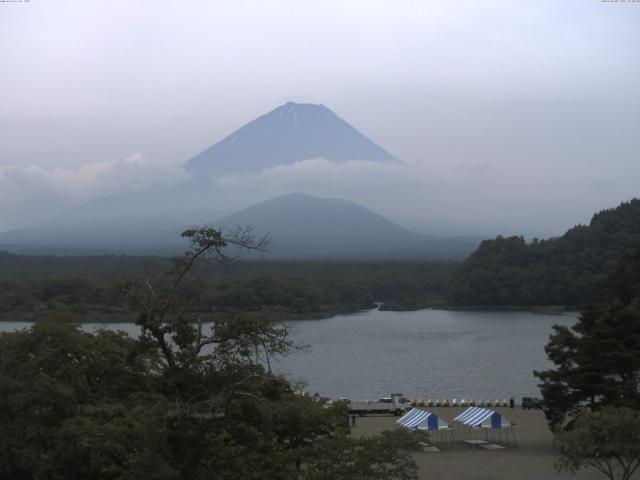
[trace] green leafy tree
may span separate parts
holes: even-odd
[[[70,322],[51,321],[34,325],[30,330],[0,334],[0,478],[22,479],[49,478],[128,478],[120,473],[133,470],[157,472],[157,478],[175,478],[173,470],[166,461],[168,449],[160,447],[164,433],[166,400],[154,393],[155,379],[147,373],[155,368],[157,357],[123,334],[101,331],[91,334],[81,331]]]
[[[560,433],[557,438],[561,447],[562,455],[560,460],[556,465],[558,470],[567,470],[575,473],[582,468],[593,467],[602,473],[611,480],[629,480],[640,465],[640,412],[627,408],[606,407],[596,412],[585,411],[578,416],[572,430]]]
[[[227,266],[234,258],[227,253],[227,249],[263,251],[266,247],[267,239],[257,239],[252,235],[252,230],[239,228],[227,234],[210,226],[185,230],[181,236],[190,242],[190,246],[183,257],[174,259],[173,268],[154,285],[150,279],[128,282],[120,287],[120,291],[130,300],[132,308],[138,312],[137,324],[141,327],[143,340],[157,347],[161,353],[166,368],[174,372],[200,361],[199,356],[203,347],[216,341],[214,336],[204,337],[202,327],[202,323],[188,314],[189,310],[184,308],[186,301],[181,289],[186,278],[192,271],[199,260],[210,259]],[[194,326],[194,320],[199,324]]]
[[[583,310],[576,325],[570,328],[563,326],[554,326],[554,333],[545,349],[556,368],[534,373],[541,380],[540,387],[544,399],[546,416],[552,428],[571,427],[573,419],[585,406],[595,410],[607,405],[635,408],[640,408],[640,310],[640,270],[629,271],[628,266],[637,264],[640,252],[632,256],[624,257],[619,263],[617,278],[624,277],[627,281],[612,284],[612,294],[606,303],[589,306]],[[618,290],[618,285],[623,286],[623,290]]]
[[[403,440],[402,432],[358,440],[348,438],[347,407],[341,402],[329,405],[320,398],[303,395],[271,369],[271,359],[295,349],[286,329],[259,315],[223,316],[206,325],[190,307],[191,291],[182,287],[199,260],[209,258],[224,263],[232,260],[225,249],[230,247],[260,249],[264,245],[244,229],[227,236],[214,228],[187,230],[183,235],[191,241],[191,248],[170,273],[120,285],[119,289],[139,312],[140,339],[108,331],[84,332],[65,315],[33,326],[30,330],[0,334],[0,477],[20,480],[95,479],[209,479],[242,480],[251,479],[296,480],[321,477],[324,467],[339,461],[344,466],[357,465],[355,478],[406,479],[415,478],[416,465],[408,451],[413,443]]]
[[[418,478],[418,472],[417,467],[411,455],[420,449],[420,443],[428,440],[428,436],[425,432],[397,429],[384,432],[379,436],[354,438],[345,437],[329,438],[320,442],[304,469],[302,480],[324,480],[330,478],[334,480],[413,480]]]

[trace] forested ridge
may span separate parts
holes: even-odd
[[[576,307],[604,300],[608,291],[607,281],[618,259],[640,246],[640,200],[634,199],[615,208],[596,213],[588,225],[578,225],[559,237],[528,242],[522,237],[498,237],[493,240],[485,240],[473,254],[461,264],[453,262],[369,261],[239,261],[228,271],[204,263],[194,268],[194,274],[181,287],[194,312],[232,313],[238,311],[270,313],[275,318],[317,318],[374,307],[375,302],[383,303],[382,309],[407,310],[424,308],[505,307],[521,308],[552,305]],[[107,255],[99,256],[28,256],[0,252],[0,318],[29,319],[38,320],[59,309],[66,309],[89,321],[131,321],[126,305],[113,286],[141,273],[152,277],[169,268],[173,260],[167,257]]]
[[[640,199],[634,199],[615,208],[597,212],[588,225],[577,225],[560,237],[543,240],[534,239],[527,243],[523,237],[504,237],[483,241],[477,250],[456,271],[451,286],[451,299],[453,304],[459,306],[526,306],[549,305],[579,306],[604,300],[608,292],[607,281],[615,266],[618,259],[640,246]]]
[[[229,271],[204,263],[194,268],[194,274],[181,285],[181,292],[194,312],[211,313],[231,313],[242,311],[270,313],[274,318],[315,318],[373,308],[376,302],[383,302],[388,309],[413,309],[446,305],[450,277],[457,264],[444,262],[351,262],[239,261]],[[126,303],[115,287],[129,278],[142,274],[154,277],[171,266],[171,259],[160,257],[98,256],[61,257],[49,256],[29,256],[0,253],[0,318],[34,320],[45,318],[50,312],[65,309],[88,321],[132,321]]]

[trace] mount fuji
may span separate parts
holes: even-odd
[[[215,175],[239,172],[258,172],[264,169],[278,165],[289,165],[306,159],[321,158],[337,162],[346,162],[352,160],[363,160],[387,163],[400,163],[398,159],[368,138],[325,106],[316,104],[306,104],[289,102],[250,122],[231,134],[186,162],[186,168],[193,178],[209,177]]]
[[[161,217],[184,220],[191,223],[198,223],[230,213],[238,207],[238,202],[231,208],[220,207],[219,202],[215,197],[213,178],[236,173],[258,173],[267,168],[291,164],[308,159],[319,158],[338,163],[360,160],[388,163],[402,163],[397,159],[323,105],[288,102],[255,119],[182,164],[190,179],[174,185],[154,185],[142,191],[117,193],[95,199],[66,213],[54,221],[57,225],[99,220],[115,221],[124,216],[130,219],[139,218],[144,219]]]
[[[288,165],[311,158],[319,158],[340,163],[361,160],[401,165],[401,161],[369,139],[325,106],[289,102],[252,121],[184,163],[190,179],[174,186],[157,185],[143,191],[116,194],[95,200],[44,225],[0,234],[0,248],[21,252],[58,253],[176,253],[185,246],[178,239],[182,226],[209,223],[217,218],[221,226],[254,225],[259,233],[271,233],[274,241],[272,255],[277,258],[377,257],[459,258],[469,253],[475,247],[466,241],[428,237],[410,231],[359,205],[341,199],[323,199],[301,194],[285,195],[239,210],[243,205],[222,209],[215,197],[213,177],[237,173],[255,173],[279,165]]]

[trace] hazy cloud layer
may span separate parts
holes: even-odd
[[[0,63],[3,72],[0,93],[0,229],[37,222],[71,204],[115,191],[140,188],[159,179],[178,181],[185,176],[178,165],[252,119],[289,100],[323,103],[408,165],[406,169],[385,169],[377,165],[333,165],[314,160],[248,177],[218,179],[216,194],[223,204],[243,206],[248,198],[262,199],[288,190],[351,198],[410,225],[505,225],[555,232],[589,217],[592,212],[640,193],[640,61],[640,3],[591,0],[484,1],[400,0],[328,0],[320,2],[292,0],[260,0],[167,2],[132,0],[125,2],[85,2],[58,0],[2,4],[0,10]],[[142,165],[110,160],[127,157],[133,151],[154,161]]]
[[[614,206],[638,194],[636,179],[596,180],[589,168],[569,176],[554,176],[534,165],[528,168],[495,162],[458,162],[439,168],[428,162],[403,165],[388,165],[371,162],[351,162],[339,164],[320,159],[311,159],[288,166],[278,166],[254,175],[233,175],[212,179],[217,201],[233,210],[281,194],[299,191],[319,196],[343,198],[358,202],[406,226],[428,233],[452,233],[493,235],[500,234],[551,235],[561,233],[575,224],[588,222],[595,211]]]
[[[328,0],[320,2],[291,0],[261,0],[166,2],[135,0],[123,2],[59,1],[4,5],[0,14],[0,64],[4,73],[0,93],[0,130],[5,136],[0,144],[0,165],[66,166],[105,161],[137,151],[159,161],[184,161],[253,118],[290,99],[324,103],[399,158],[408,162],[425,160],[432,148],[433,130],[449,139],[463,137],[468,130],[486,124],[508,128],[512,119],[524,116],[536,103],[585,105],[615,102],[614,115],[627,111],[627,101],[638,102],[640,70],[640,4],[589,0],[539,0],[519,3],[512,0],[460,0],[453,2],[438,0]],[[569,107],[569,120],[580,119],[584,109]]]
[[[46,168],[33,165],[26,167],[0,167],[0,231],[25,226],[29,226],[64,212],[67,208],[79,205],[91,199],[118,192],[141,191],[157,184],[172,184],[184,181],[189,178],[183,168],[177,165],[152,162],[138,154],[132,154],[125,158],[106,162],[85,164],[78,167],[64,167]]]
[[[453,233],[490,235],[503,234],[548,235],[560,233],[578,222],[587,222],[595,211],[609,207],[637,195],[637,179],[601,176],[599,169],[586,168],[567,173],[558,165],[554,176],[534,162],[530,165],[486,160],[453,161],[449,164],[427,162],[399,165],[362,161],[353,161],[341,164],[322,159],[310,159],[291,165],[276,166],[255,174],[236,174],[211,178],[210,188],[189,200],[181,194],[176,202],[185,201],[184,211],[213,207],[210,220],[284,193],[302,192],[318,196],[349,199],[374,210],[405,226],[427,233]],[[3,167],[0,171],[0,230],[31,225],[92,199],[119,192],[144,191],[157,185],[188,184],[188,175],[180,165],[154,163],[135,153],[123,160],[81,166],[77,168]],[[148,217],[156,217],[163,212],[149,210]]]

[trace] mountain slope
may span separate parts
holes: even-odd
[[[227,226],[238,225],[253,225],[257,231],[274,232],[284,238],[294,238],[302,242],[323,243],[334,242],[338,239],[371,243],[403,241],[409,240],[413,241],[420,240],[422,236],[398,226],[384,217],[355,203],[339,199],[319,198],[300,193],[293,193],[274,198],[247,208],[221,219],[217,223]]]
[[[189,173],[189,179],[172,185],[155,185],[143,191],[121,192],[94,199],[63,214],[54,223],[60,225],[83,224],[88,231],[106,221],[115,227],[119,217],[139,218],[144,222],[146,218],[167,217],[167,224],[175,218],[185,218],[187,222],[202,222],[204,218],[214,218],[232,211],[216,193],[211,181],[213,175],[247,172],[258,172],[266,168],[312,158],[320,157],[338,162],[353,160],[363,160],[385,162],[398,162],[398,160],[362,134],[323,105],[288,103],[252,121],[185,163],[185,168]]]
[[[479,240],[472,238],[437,238],[416,233],[399,226],[382,216],[347,200],[319,198],[297,193],[274,198],[247,208],[218,220],[215,225],[227,228],[254,226],[256,235],[267,235],[271,237],[270,251],[265,257],[276,259],[305,259],[324,258],[347,259],[461,259],[473,251]],[[91,226],[80,224],[19,230],[0,234],[0,249],[21,253],[84,254],[110,253],[143,254],[179,254],[187,245],[179,236],[183,228],[177,223],[168,226],[160,219],[121,219],[117,221],[97,223]]]
[[[357,204],[346,200],[319,198],[299,193],[293,193],[268,200],[221,219],[215,224],[228,228],[253,224],[257,235],[269,235],[271,239],[270,249],[272,258],[405,258],[460,258],[470,253],[477,244],[474,240],[439,239],[419,234],[400,227],[384,217]]]
[[[99,220],[62,225],[55,225],[22,229],[0,233],[0,249],[15,253],[64,255],[109,254],[130,254],[134,255],[175,254],[180,252],[187,244],[179,241],[179,223],[169,221],[165,218],[123,218],[119,219]]]
[[[454,301],[457,305],[500,306],[560,305],[577,306],[604,300],[607,294],[607,279],[622,256],[633,252],[640,248],[640,199],[634,199],[611,209],[602,211],[594,215],[589,225],[579,225],[569,230],[561,237],[526,243],[522,237],[499,238],[484,241],[480,246],[461,266],[454,277],[453,286]]]
[[[389,163],[395,163],[399,161],[338,116],[324,105],[304,104],[289,102],[250,122],[222,140],[191,159],[185,165],[188,171],[196,178],[235,172],[257,172],[269,167],[282,164],[290,164],[310,158],[323,158],[338,162],[345,162],[351,160],[365,160]]]

